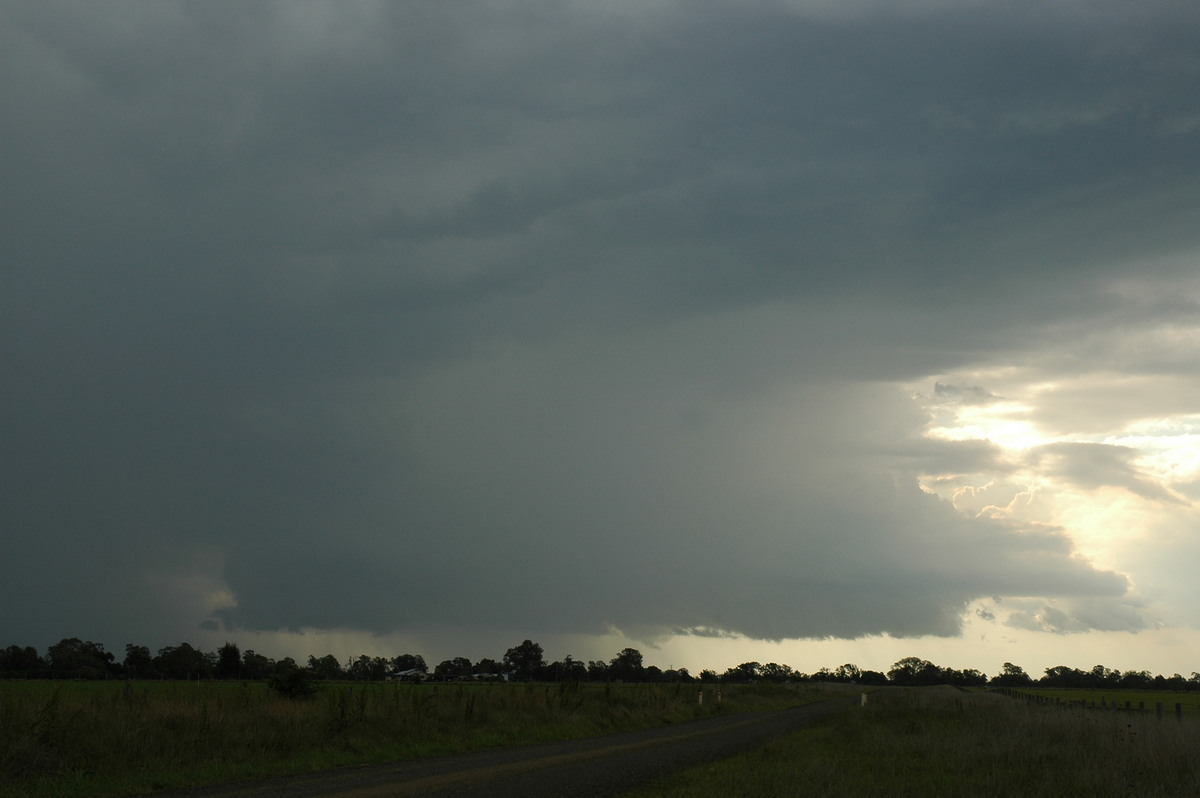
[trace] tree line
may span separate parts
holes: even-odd
[[[147,647],[128,643],[121,661],[102,644],[67,637],[40,654],[34,647],[11,645],[0,651],[0,678],[228,680],[280,680],[296,674],[321,680],[381,681],[390,678],[448,681],[475,679],[557,682],[571,681],[684,682],[793,682],[806,681],[884,685],[934,685],[1026,687],[1063,687],[1189,691],[1200,691],[1200,673],[1193,672],[1190,677],[1153,675],[1146,671],[1121,671],[1098,665],[1086,671],[1064,666],[1049,667],[1039,679],[1032,678],[1019,666],[1005,662],[999,674],[991,677],[975,669],[955,670],[913,656],[899,660],[887,673],[861,669],[850,663],[808,674],[777,663],[745,662],[720,673],[709,668],[694,675],[685,668],[662,669],[645,663],[641,651],[626,647],[609,660],[575,660],[570,654],[558,661],[548,662],[540,645],[528,639],[506,651],[500,659],[484,658],[474,662],[464,656],[446,660],[430,669],[421,654],[408,654],[386,657],[363,654],[343,662],[331,654],[320,657],[311,654],[303,665],[290,657],[276,660],[228,641],[214,652],[204,652],[187,643],[161,648],[153,656]]]

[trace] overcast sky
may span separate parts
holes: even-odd
[[[874,0],[387,2],[4,2],[0,2],[0,204],[3,494],[0,643],[44,647],[70,635],[123,647],[235,643],[274,656],[422,653],[428,659],[497,657],[527,637],[542,642],[548,657],[607,658],[631,644],[659,667],[720,668],[755,659],[811,670],[848,662],[883,670],[905,655],[996,674],[1002,665],[1200,671],[1200,19],[1191,0],[1024,2]]]

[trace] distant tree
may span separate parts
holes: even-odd
[[[162,676],[172,679],[190,679],[211,678],[215,669],[215,656],[205,653],[194,648],[185,642],[177,646],[170,646],[160,649],[154,660],[154,667]]]
[[[750,682],[758,679],[760,666],[759,662],[747,662],[728,669],[721,675],[720,680],[724,682]]]
[[[654,665],[644,667],[643,671],[642,680],[648,683],[658,683],[663,681],[663,671],[658,667]]]
[[[489,658],[483,658],[473,665],[473,673],[487,675],[496,675],[500,673],[502,669],[500,663],[493,659]]]
[[[987,682],[987,675],[976,669],[964,669],[958,672],[961,680],[952,683],[962,686],[984,686]]]
[[[583,681],[587,679],[587,666],[585,662],[574,659],[572,655],[568,654],[562,661],[556,662],[550,666],[555,675],[555,679],[559,681],[574,682]]]
[[[1095,665],[1088,673],[1087,686],[1097,688],[1112,687],[1118,685],[1121,677],[1120,671],[1110,669],[1102,665]]]
[[[386,679],[390,664],[388,659],[381,656],[373,656],[370,661],[369,679],[373,681],[382,681]]]
[[[411,654],[402,654],[392,658],[390,664],[393,672],[398,671],[415,670],[422,673],[426,673],[428,669],[423,656]]]
[[[662,677],[662,681],[672,683],[686,683],[694,680],[687,668],[682,667],[677,669],[669,669],[663,672]]]
[[[608,663],[597,660],[588,662],[587,671],[587,677],[589,681],[594,682],[606,681],[610,678],[608,673],[609,669]]]
[[[350,659],[344,669],[346,678],[357,681],[369,681],[371,678],[371,656],[362,653],[359,657]]]
[[[308,669],[316,678],[326,680],[338,680],[344,678],[345,675],[341,665],[335,656],[331,654],[328,654],[319,659],[312,655],[309,656],[308,663]]]
[[[113,671],[114,655],[106,651],[102,644],[81,640],[77,638],[67,638],[54,645],[49,647],[47,657],[51,674],[56,678],[97,679],[105,678]]]
[[[1120,684],[1121,688],[1126,689],[1152,689],[1153,685],[1153,678],[1148,671],[1134,671],[1130,670],[1123,673],[1121,677]]]
[[[48,666],[45,660],[38,654],[37,649],[31,646],[23,647],[14,644],[0,651],[0,678],[32,678],[41,676]]]
[[[641,681],[644,675],[643,656],[637,649],[627,647],[623,649],[610,661],[608,673],[610,678],[615,680],[632,682]]]
[[[1173,675],[1165,680],[1164,688],[1173,691],[1184,691],[1188,689],[1188,682],[1183,676],[1178,673],[1174,673]]]
[[[713,669],[702,669],[699,675],[699,680],[704,683],[713,683],[718,681],[720,677]]]
[[[791,667],[772,662],[764,665],[760,668],[759,674],[762,679],[766,681],[781,683],[793,679],[795,674]]]
[[[951,668],[942,668],[940,671],[940,681],[943,683],[962,687],[973,686],[981,686],[987,684],[987,679],[986,675],[975,669],[970,669],[958,670]]]
[[[472,672],[472,666],[470,660],[464,657],[457,657],[452,659],[443,661],[435,667],[434,674],[437,678],[448,680],[469,677]]]
[[[888,684],[888,679],[886,674],[878,671],[870,670],[865,670],[860,673],[859,683],[865,685],[880,686]]]
[[[286,657],[275,662],[271,670],[271,675],[285,675],[293,671],[301,669],[298,663],[291,657]]]
[[[381,681],[385,679],[389,668],[389,661],[382,657],[363,654],[357,658],[349,661],[345,669],[346,677],[352,680],[361,681]]]
[[[1004,687],[1020,687],[1032,684],[1032,680],[1023,668],[1006,661],[1002,667],[1001,672],[990,680],[991,685]]]
[[[852,663],[845,663],[834,670],[834,678],[836,681],[846,683],[859,681],[861,676],[861,669],[856,665]]]
[[[248,649],[242,655],[242,677],[251,680],[261,680],[269,678],[274,671],[277,664],[269,658]]]
[[[519,680],[530,680],[536,677],[542,668],[544,663],[542,646],[527,639],[518,646],[508,649],[504,656],[504,666]]]
[[[148,647],[128,644],[125,647],[126,654],[123,664],[126,677],[136,679],[145,679],[154,678],[157,674],[151,654]]]
[[[908,657],[897,661],[887,675],[891,682],[904,685],[922,685],[937,684],[941,679],[941,670],[931,662],[915,657]]]
[[[1039,681],[1040,685],[1052,687],[1080,687],[1085,685],[1087,681],[1087,674],[1077,669],[1061,665],[1045,669],[1043,677]]]
[[[240,649],[233,643],[227,642],[217,650],[217,661],[215,671],[216,679],[234,679],[240,677],[242,661]]]

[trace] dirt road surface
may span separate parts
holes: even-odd
[[[830,714],[849,709],[853,701],[841,698],[780,711],[729,715],[651,729],[592,738],[413,761],[349,768],[314,774],[259,780],[202,789],[153,793],[153,798],[519,798],[548,798],[555,796],[594,798],[616,796],[678,770],[748,750]]]

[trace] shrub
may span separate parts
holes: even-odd
[[[313,674],[306,670],[297,668],[281,674],[277,674],[271,677],[268,684],[271,690],[284,697],[295,699],[303,699],[312,697],[318,690],[318,685]]]

